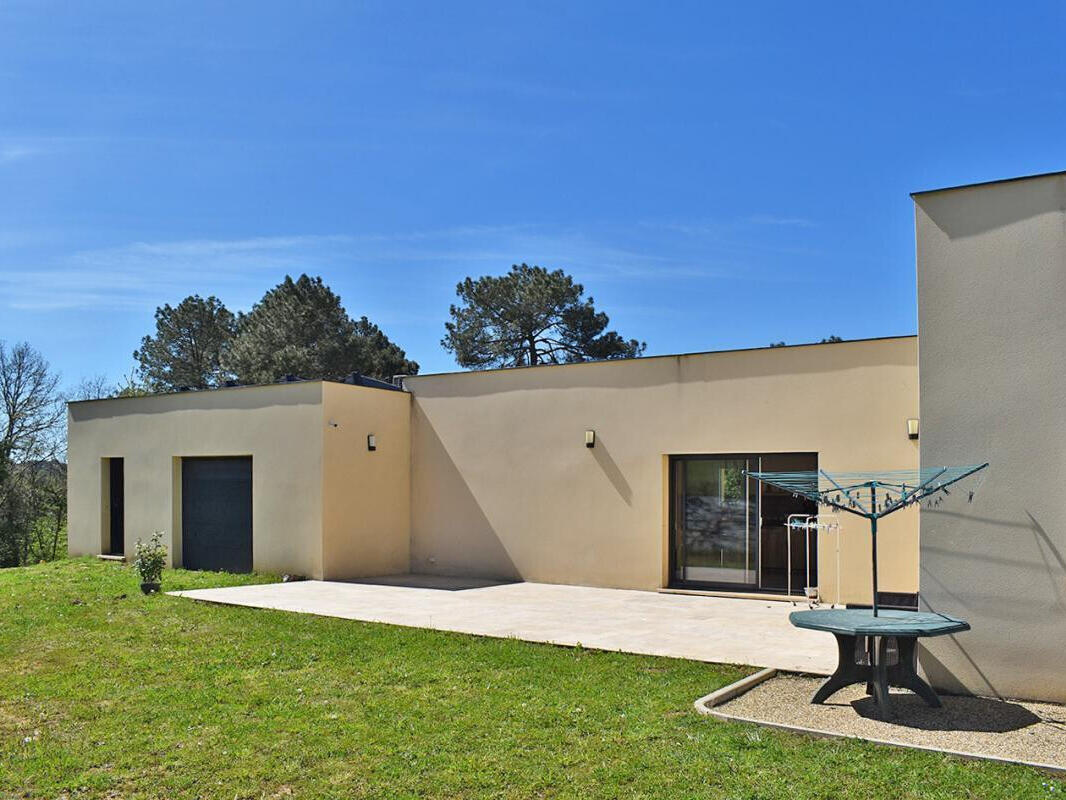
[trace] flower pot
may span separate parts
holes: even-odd
[[[140,587],[143,594],[150,594],[159,592],[161,584],[158,582],[141,582]]]

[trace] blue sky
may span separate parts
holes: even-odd
[[[429,372],[455,368],[439,344],[456,283],[467,275],[498,274],[520,261],[565,269],[583,283],[623,336],[645,339],[652,354],[912,332],[916,330],[912,190],[1066,168],[1066,12],[1061,4],[903,3],[880,4],[740,3],[269,3],[55,3],[6,1],[0,4],[0,340],[32,342],[70,382],[101,372],[116,380],[132,368],[131,351],[151,328],[154,306],[194,293],[217,295],[233,309],[245,309],[287,273],[321,274],[353,315],[367,314]]]

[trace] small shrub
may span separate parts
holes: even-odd
[[[133,566],[139,574],[143,584],[160,583],[162,572],[166,564],[167,548],[162,542],[163,531],[156,531],[147,543],[137,539]]]

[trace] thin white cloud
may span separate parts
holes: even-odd
[[[17,144],[0,144],[0,165],[13,163],[27,159],[42,153],[42,148],[27,145]]]
[[[352,237],[340,235],[291,236],[259,237],[229,240],[196,239],[155,243],[136,242],[121,246],[77,253],[71,258],[74,262],[96,267],[103,266],[137,266],[145,264],[219,268],[228,269],[246,266],[249,259],[257,263],[264,258],[283,258],[294,253],[316,250],[350,242]]]
[[[583,233],[566,232],[562,233],[517,236],[506,243],[509,251],[508,265],[517,261],[536,263],[547,268],[561,268],[575,274],[581,281],[594,280],[598,281],[627,280],[672,277],[707,278],[720,276],[720,271],[699,262],[662,255],[654,245],[624,246],[607,242]]]
[[[681,256],[662,256],[662,241],[634,240],[627,229],[602,230],[595,233],[524,225],[473,225],[441,229],[418,230],[391,234],[350,235],[346,234],[269,236],[232,239],[197,239],[157,242],[134,242],[120,246],[77,251],[41,268],[5,268],[0,264],[0,306],[37,311],[86,308],[121,310],[151,308],[193,293],[222,295],[233,308],[248,307],[264,289],[285,274],[333,272],[341,268],[386,266],[395,271],[411,270],[423,279],[433,269],[453,280],[458,264],[470,275],[497,274],[520,262],[564,269],[586,284],[668,278],[708,279],[745,271],[733,261],[715,262],[698,252]]]
[[[0,286],[4,286],[8,306],[21,309],[49,310],[79,308],[105,308],[122,309],[152,307],[195,290],[204,294],[229,290],[243,294],[251,277],[274,278],[281,271],[311,271],[335,260],[349,237],[331,236],[264,237],[228,240],[190,240],[153,243],[137,242],[122,246],[77,252],[62,259],[52,268],[0,270]]]
[[[798,217],[779,216],[770,214],[758,214],[748,217],[746,221],[752,224],[761,225],[803,227],[814,227],[815,223],[811,220],[806,218]]]

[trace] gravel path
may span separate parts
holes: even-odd
[[[862,685],[850,686],[833,695],[825,705],[812,705],[809,700],[824,679],[794,675],[780,675],[757,686],[741,696],[714,709],[721,713],[753,720],[801,727],[827,733],[927,747],[979,756],[988,756],[1053,766],[1066,770],[1066,706],[1015,701],[999,701],[985,698],[944,696],[942,709],[932,709],[910,692],[893,690],[892,697],[896,717],[892,722],[876,719],[877,710],[871,698],[866,696]]]

